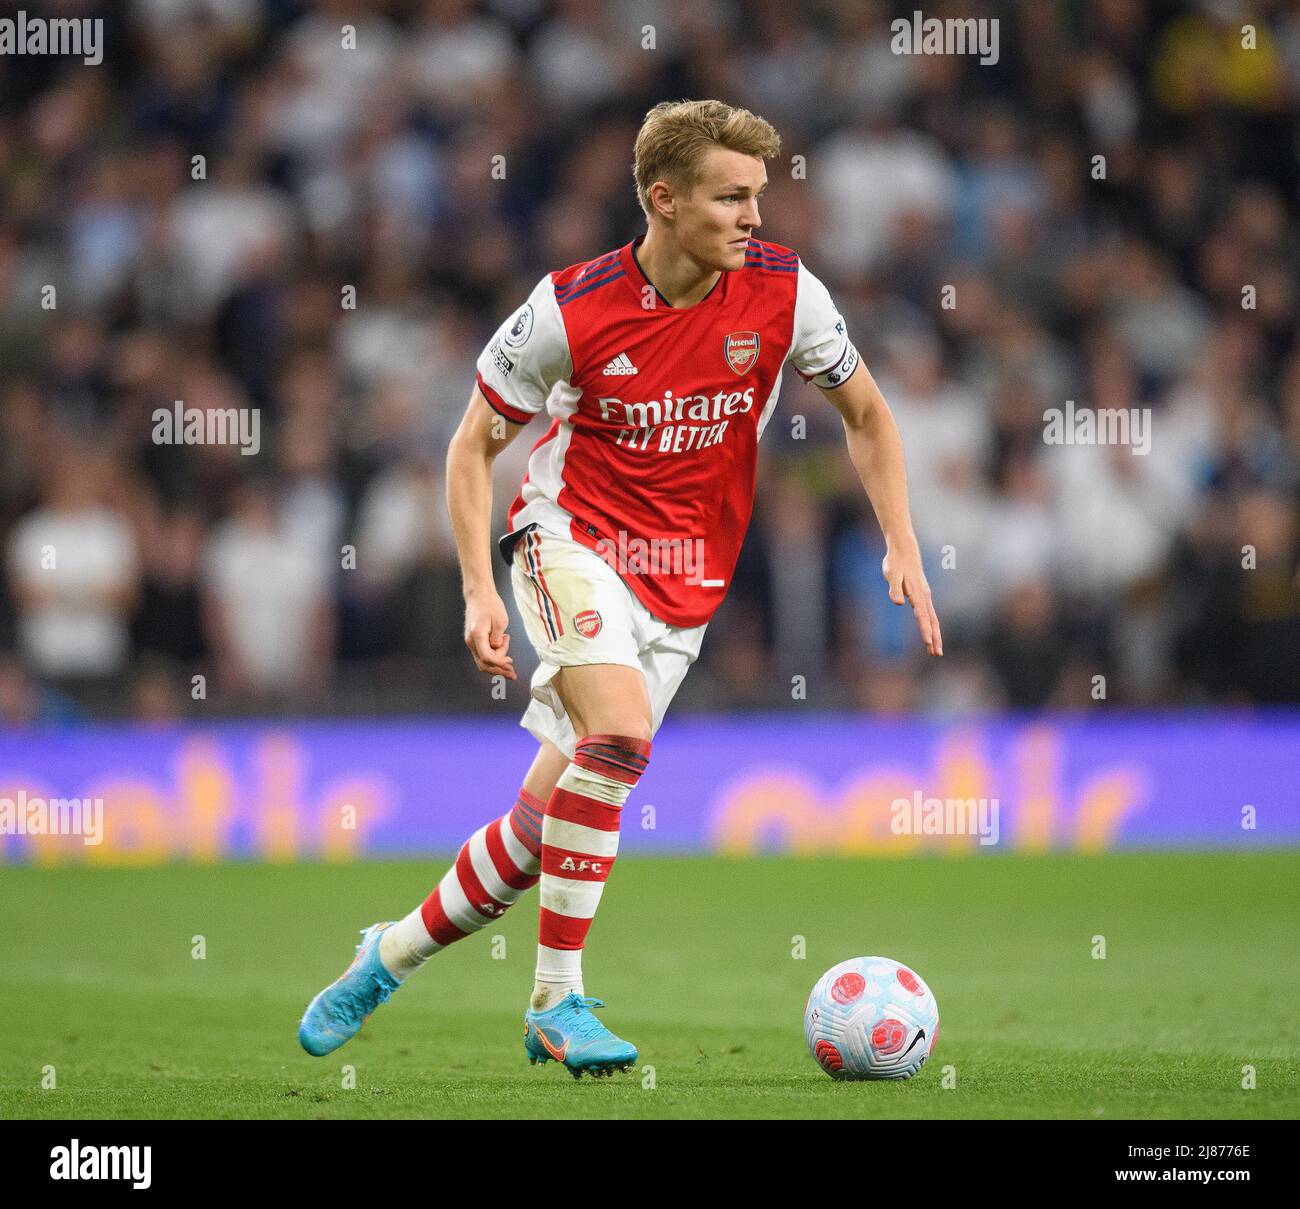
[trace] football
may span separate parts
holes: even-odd
[[[909,1079],[923,1067],[935,1047],[939,1021],[937,1001],[926,983],[911,969],[890,959],[875,956],[849,959],[832,967],[820,978],[808,996],[803,1026],[810,1054],[827,1075],[840,1080]]]

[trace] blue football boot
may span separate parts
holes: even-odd
[[[392,922],[375,923],[362,931],[356,957],[348,968],[338,979],[316,995],[307,1008],[299,1026],[298,1037],[303,1049],[315,1056],[324,1056],[341,1046],[357,1033],[376,1007],[384,1003],[401,984],[381,963],[379,957],[379,938]]]
[[[553,1060],[563,1063],[576,1080],[586,1071],[595,1076],[610,1076],[616,1070],[628,1071],[636,1063],[638,1052],[635,1046],[617,1037],[596,1018],[590,1008],[605,1006],[599,999],[581,997],[571,991],[558,1005],[540,1012],[530,1010],[525,1014],[524,1045],[531,1064]]]

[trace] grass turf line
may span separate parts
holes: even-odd
[[[9,868],[3,872],[6,926],[0,941],[0,1006],[7,1032],[0,1063],[0,1115],[22,1118],[252,1117],[257,1118],[525,1117],[1286,1118],[1300,1115],[1300,964],[1294,939],[1300,908],[1300,851],[1245,854],[1160,853],[884,859],[631,859],[619,862],[588,942],[587,991],[606,1000],[603,1019],[642,1050],[636,1073],[576,1083],[556,1065],[529,1067],[522,1051],[522,1019],[534,959],[536,895],[480,934],[433,958],[345,1048],[318,1060],[297,1048],[296,1024],[309,998],[348,964],[361,926],[407,912],[442,874],[443,861],[191,867],[127,870]],[[821,971],[847,956],[888,955],[917,969],[938,995],[942,1028],[932,1063],[910,1083],[839,1084],[822,1074],[805,1051],[801,1028],[804,998]],[[1255,1066],[1257,1088],[1242,1090],[1242,1066]],[[1091,957],[1095,935],[1105,936],[1106,960]],[[206,959],[191,958],[192,937],[204,937]],[[55,1068],[56,1088],[40,1089],[45,1066]],[[355,1067],[355,1089],[342,1087],[344,1065]],[[945,1066],[955,1067],[956,1088],[942,1087]]]

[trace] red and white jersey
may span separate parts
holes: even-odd
[[[758,440],[773,414],[787,360],[806,379],[830,389],[848,379],[858,357],[827,289],[789,249],[751,238],[743,269],[723,272],[710,293],[689,308],[674,308],[658,295],[632,254],[643,236],[617,250],[542,278],[523,307],[503,324],[478,359],[478,386],[492,407],[513,423],[525,423],[545,408],[550,426],[533,447],[520,492],[508,511],[509,530],[499,545],[508,560],[519,533],[530,524],[580,542],[605,557],[651,613],[674,626],[693,627],[709,620],[725,595],[750,520],[754,497]]]

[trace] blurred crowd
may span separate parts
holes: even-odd
[[[1300,698],[1300,339],[1300,11],[1282,2],[1097,0],[1072,3],[660,0],[65,0],[27,9],[105,20],[104,63],[26,56],[0,60],[0,722],[254,714],[522,708],[522,683],[503,702],[463,649],[460,579],[444,501],[444,460],[486,338],[543,274],[614,248],[645,228],[633,191],[630,150],[642,115],[663,98],[715,96],[767,116],[784,137],[763,209],[762,237],[795,248],[831,290],[904,432],[914,515],[945,636],[945,659],[925,659],[908,610],[889,605],[880,572],[883,541],[845,452],[838,415],[792,373],[763,443],[755,519],[732,588],[677,701],[684,710],[810,705],[889,712],[1293,702]],[[893,53],[891,19],[924,15],[1000,19],[999,59]],[[1070,400],[1081,409],[1150,409],[1150,447],[1046,444],[1044,413]],[[153,415],[180,400],[190,409],[258,409],[261,446],[158,443]],[[496,534],[543,423],[537,420],[496,463]],[[533,665],[502,562],[496,561],[522,675]]]

